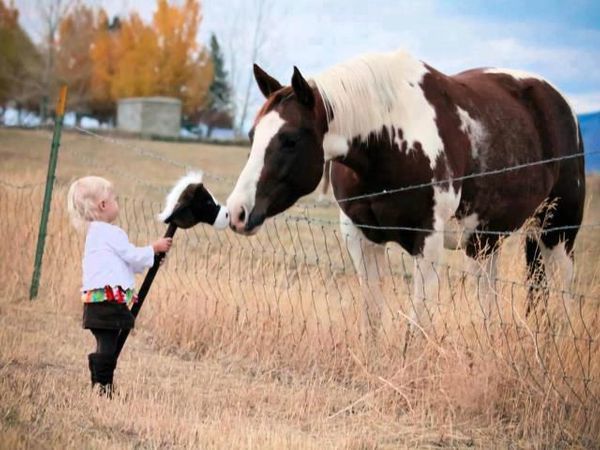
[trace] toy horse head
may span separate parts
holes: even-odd
[[[202,173],[190,173],[178,181],[167,196],[166,205],[163,211],[159,214],[158,218],[165,223],[172,224],[184,229],[189,228],[199,223],[205,223],[213,226],[218,229],[224,229],[229,223],[229,214],[227,208],[220,205],[214,197],[202,183]]]

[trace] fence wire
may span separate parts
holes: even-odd
[[[395,245],[389,245],[377,260],[376,273],[360,279],[346,249],[347,236],[340,234],[338,221],[318,216],[331,202],[299,205],[300,214],[283,214],[267,222],[259,234],[250,238],[200,225],[175,235],[175,245],[159,273],[140,318],[140,327],[147,327],[167,346],[201,354],[223,355],[263,362],[282,380],[287,370],[313,370],[317,368],[346,383],[356,383],[369,373],[368,381],[391,383],[403,408],[413,408],[423,390],[439,390],[446,376],[494,378],[489,373],[502,374],[496,389],[522,393],[522,398],[506,400],[508,414],[518,415],[538,406],[549,414],[563,414],[559,433],[591,439],[600,438],[600,361],[597,357],[600,337],[599,223],[585,222],[580,228],[576,249],[577,280],[573,288],[567,288],[550,279],[550,287],[525,279],[524,239],[537,231],[519,230],[506,240],[499,258],[498,275],[489,280],[484,271],[457,252],[447,254],[444,262],[427,261],[437,281],[436,295],[427,299],[419,324],[412,321],[415,278],[425,276],[424,266],[415,266],[412,258]],[[0,268],[6,280],[0,288],[5,297],[18,297],[29,288],[39,215],[44,189],[43,183],[19,184],[0,179],[0,212],[5,218],[2,232],[7,238],[0,250]],[[75,233],[68,222],[65,198],[70,176],[58,174],[59,185],[55,190],[42,271],[41,295],[79,307],[80,263],[84,237]],[[162,235],[165,227],[154,220],[162,204],[145,198],[121,197],[120,225],[139,246]],[[111,164],[96,153],[86,154],[64,143],[63,155],[96,169],[102,169],[162,195],[166,189],[137,176],[134,169]],[[132,146],[124,141],[100,136],[113,144],[177,169],[188,169],[191,165]],[[208,174],[222,192],[230,190],[234,179]],[[530,291],[538,306],[526,315]],[[434,232],[413,227],[411,231]],[[396,230],[404,227],[381,227]]]
[[[563,407],[584,418],[582,432],[590,433],[598,427],[597,401],[600,391],[599,333],[598,235],[592,227],[582,228],[577,259],[587,270],[580,270],[578,286],[584,288],[582,292],[553,288],[531,313],[526,315],[528,291],[536,285],[524,279],[524,262],[517,263],[523,242],[522,236],[511,238],[500,257],[500,276],[489,281],[479,268],[465,268],[465,258],[450,254],[446,263],[431,262],[438,284],[437,296],[425,301],[426,326],[411,326],[414,278],[423,275],[418,266],[415,271],[412,258],[395,245],[385,247],[385,256],[378,260],[376,277],[360,280],[346,251],[346,239],[334,224],[303,217],[280,217],[267,222],[261,232],[251,238],[201,225],[176,234],[174,248],[158,276],[140,320],[168,344],[201,354],[211,352],[268,360],[278,367],[317,365],[348,379],[353,378],[352,357],[367,364],[406,367],[417,363],[426,351],[434,352],[438,358],[461,358],[472,371],[491,367],[511,375],[509,379],[534,396],[553,399]],[[5,182],[0,183],[0,207],[8,240],[1,250],[2,270],[9,281],[1,288],[4,295],[15,295],[28,287],[36,236],[35,227],[21,225],[37,223],[44,186],[40,184],[16,185]],[[66,184],[56,188],[42,270],[42,295],[57,296],[75,304],[78,294],[83,237],[71,231],[65,206]],[[164,227],[153,219],[162,207],[158,202],[122,197],[120,224],[127,231],[132,241],[142,245],[163,234]],[[485,313],[484,282],[492,286],[491,312]],[[365,313],[377,325],[375,335],[367,335],[363,325]],[[366,309],[364,299],[374,302]]]

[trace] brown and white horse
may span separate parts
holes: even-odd
[[[551,84],[535,75],[513,70],[473,69],[450,77],[403,52],[366,55],[334,67],[307,81],[295,67],[290,86],[284,86],[255,65],[254,72],[258,86],[267,99],[257,115],[250,134],[252,142],[250,156],[228,200],[231,228],[239,233],[254,234],[266,218],[279,214],[318,186],[325,162],[332,160],[331,182],[341,210],[341,228],[365,291],[365,317],[379,317],[378,261],[384,257],[384,243],[397,242],[415,258],[413,319],[422,320],[424,300],[437,297],[438,282],[434,264],[441,259],[444,248],[463,248],[470,257],[477,258],[489,281],[495,278],[497,249],[501,232],[518,230],[530,216],[544,217],[546,210],[538,208],[548,200],[554,204],[551,217],[543,221],[542,228],[568,227],[540,234],[542,239],[526,238],[526,255],[530,276],[540,267],[558,264],[566,290],[573,276],[572,248],[583,214],[585,191],[583,149],[576,117],[567,101]],[[547,160],[554,159],[551,163],[531,165],[518,170],[464,179],[467,175]],[[407,190],[401,188],[422,184],[428,186]],[[387,190],[393,194],[377,194]]]

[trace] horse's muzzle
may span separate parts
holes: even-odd
[[[244,228],[244,232],[249,233],[247,234],[252,234],[257,231],[258,227],[260,227],[264,222],[266,218],[266,213],[259,213],[254,210],[250,214]]]

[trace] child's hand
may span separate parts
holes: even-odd
[[[152,244],[153,249],[155,253],[165,253],[169,251],[172,245],[172,238],[160,238]]]

